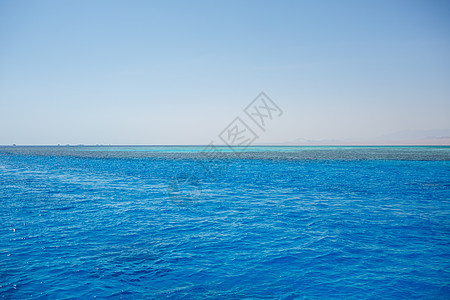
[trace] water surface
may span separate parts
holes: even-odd
[[[367,298],[404,298],[447,299],[450,295],[450,147],[252,147],[241,152],[223,148],[218,156],[202,156],[204,147],[132,146],[105,147],[0,147],[0,297],[17,299],[54,298],[193,298],[276,298],[280,299]]]

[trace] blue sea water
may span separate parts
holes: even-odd
[[[0,297],[8,299],[44,299],[77,298],[146,299],[150,298],[191,299],[207,298],[216,299],[266,298],[273,299],[450,299],[450,147],[252,147],[240,153],[225,151],[219,156],[207,158],[201,155],[203,147],[0,147]]]

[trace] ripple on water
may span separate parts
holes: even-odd
[[[69,154],[46,149],[46,153],[0,151],[0,266],[0,297],[17,299],[87,297],[138,298],[283,298],[448,298],[450,294],[450,183],[450,162],[445,152],[411,149],[358,149],[353,152],[342,149],[315,149],[305,153],[292,151],[246,154],[240,158],[230,158],[218,176],[209,176],[195,158],[186,153],[165,155],[151,154],[106,154],[100,151],[79,154],[74,150]],[[171,180],[181,173],[194,175],[197,182],[186,189],[173,187],[180,196],[170,197],[168,190]]]

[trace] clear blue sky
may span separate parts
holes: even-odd
[[[1,0],[0,5],[0,144],[204,144],[214,139],[260,91],[265,91],[284,111],[283,116],[272,123],[265,134],[261,134],[260,142],[282,142],[298,138],[317,139],[350,139],[369,138],[404,130],[450,129],[450,1],[255,1],[19,1]]]

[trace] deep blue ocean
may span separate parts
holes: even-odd
[[[224,151],[219,155],[204,157],[201,147],[0,147],[0,297],[8,299],[59,299],[76,298],[147,299],[158,298],[181,299],[258,299],[450,299],[450,147],[252,147],[242,152]]]

